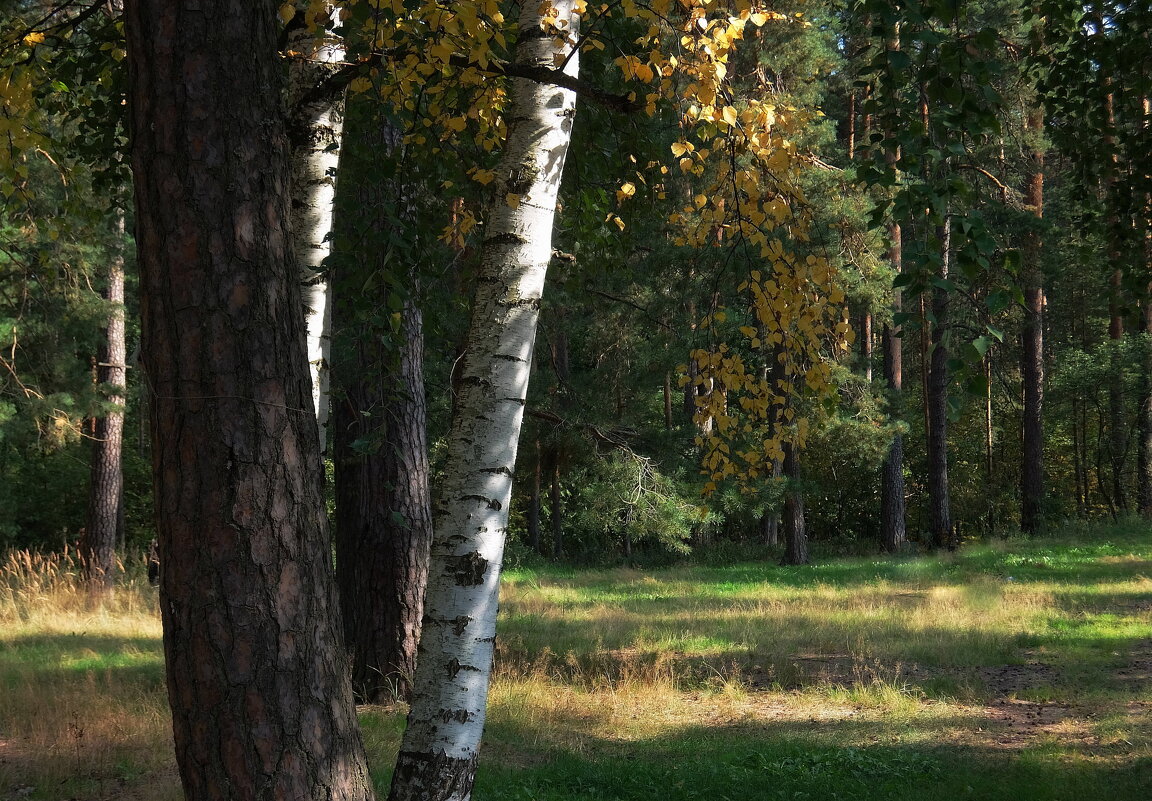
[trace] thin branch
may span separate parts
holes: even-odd
[[[992,173],[983,168],[973,164],[958,164],[955,169],[967,169],[979,173],[988,179],[997,186],[1001,193],[1003,201],[1010,205],[1017,206],[1020,204],[1016,200],[1012,188],[1006,185]]]
[[[590,287],[584,287],[585,291],[620,304],[626,305],[639,311],[644,314],[647,319],[669,331],[675,330],[667,323],[654,317],[648,309],[630,300]]]
[[[558,69],[511,63],[507,64],[491,63],[485,68],[463,55],[454,55],[449,61],[449,65],[462,69],[474,69],[489,77],[519,77],[539,83],[553,85],[573,91],[578,95],[605,108],[623,113],[635,113],[645,108],[645,104],[628,96],[610,93]],[[333,72],[324,80],[302,95],[293,111],[297,112],[313,104],[325,102],[339,95],[357,78],[365,74],[368,70],[381,64],[385,56],[398,55],[401,50],[374,53],[361,61],[348,64]]]
[[[525,414],[533,418],[550,422],[560,427],[569,429],[576,428],[583,429],[595,440],[611,446],[622,451],[631,452],[630,446],[625,442],[605,433],[595,426],[590,424],[580,424],[569,421],[550,411],[529,408],[525,410]],[[611,432],[620,436],[629,436],[628,432],[622,431]]]

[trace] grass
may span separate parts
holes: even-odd
[[[1152,775],[1152,530],[1133,526],[1077,531],[1074,538],[975,544],[950,557],[841,558],[811,567],[788,569],[765,563],[637,570],[515,570],[505,576],[497,663],[476,799],[592,800],[597,799],[924,799],[939,795],[977,799],[1147,799]],[[68,558],[10,554],[0,576],[0,799],[174,799],[180,796],[172,759],[154,592],[131,567],[125,585],[99,600],[88,597],[75,579],[77,565]],[[362,708],[362,727],[377,783],[383,790],[402,729],[403,709]]]

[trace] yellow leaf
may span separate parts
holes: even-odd
[[[42,43],[45,39],[45,34],[38,32],[32,32],[24,36],[23,41],[24,44],[30,47]]]
[[[348,88],[353,94],[364,92],[372,87],[372,82],[370,78],[362,76],[351,81]]]
[[[505,199],[508,206],[513,209],[519,208],[520,203],[520,195],[513,193],[507,193]]]

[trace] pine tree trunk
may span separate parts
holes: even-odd
[[[343,93],[318,92],[318,87],[338,69],[345,58],[343,40],[322,28],[323,19],[310,19],[303,25],[291,29],[287,49],[296,55],[289,59],[288,96],[290,107],[289,133],[292,150],[292,222],[293,242],[303,288],[305,316],[307,321],[308,360],[311,367],[312,393],[322,453],[327,451],[330,408],[329,395],[329,373],[331,317],[329,282],[322,264],[331,251],[335,186],[343,128],[344,104]],[[339,24],[338,15],[331,22]]]
[[[801,476],[800,463],[796,446],[785,443],[784,452],[783,473],[788,483],[785,493],[782,517],[782,525],[786,548],[782,563],[788,565],[802,565],[809,563],[809,549],[806,525],[804,495],[800,486]]]
[[[928,466],[929,522],[930,539],[934,547],[955,548],[950,510],[947,440],[948,420],[948,388],[950,379],[947,365],[949,357],[946,340],[949,323],[950,296],[946,289],[934,287],[932,291],[932,311],[934,319],[928,381]],[[938,235],[942,254],[940,278],[947,279],[949,274],[951,227],[950,218],[946,217]]]
[[[144,365],[150,387],[156,515],[163,566],[160,589],[167,681],[178,767],[188,801],[263,798],[329,801],[373,798],[344,659],[322,487],[321,464],[306,361],[300,293],[291,252],[289,158],[280,87],[276,2],[138,0],[126,3],[132,151],[143,312]]]
[[[1025,245],[1024,284],[1025,315],[1022,336],[1022,373],[1023,395],[1021,496],[1021,530],[1030,533],[1038,532],[1043,526],[1044,473],[1043,456],[1044,436],[1043,421],[1044,380],[1045,372],[1043,340],[1045,297],[1041,265],[1042,241],[1038,230],[1028,233]],[[1044,153],[1038,146],[1031,155],[1031,172],[1028,183],[1026,201],[1039,221],[1043,214]],[[1034,136],[1039,137],[1043,126],[1042,110],[1029,114],[1028,125]]]
[[[899,551],[906,544],[906,510],[904,472],[903,433],[896,431],[881,469],[881,547],[889,553]],[[902,417],[903,339],[894,323],[885,323],[882,330],[883,369],[889,395],[889,416],[897,421]],[[889,260],[895,275],[902,272],[902,233],[899,224],[891,224],[888,233],[890,243]],[[902,293],[898,288],[893,290],[892,313],[896,315],[902,312]]]
[[[550,474],[550,521],[552,533],[552,542],[553,558],[560,559],[565,556],[563,504],[561,492],[560,469],[560,454],[553,448],[549,458]]]
[[[346,642],[350,653],[354,691],[367,702],[386,702],[409,697],[420,635],[432,529],[427,448],[422,315],[417,302],[418,278],[412,270],[400,286],[387,286],[365,298],[363,286],[398,271],[390,262],[388,243],[404,237],[391,229],[403,218],[411,189],[378,175],[381,155],[394,152],[400,136],[369,100],[350,103],[345,147],[341,163],[340,206],[336,222],[337,262],[332,275],[332,310],[334,315],[333,380],[337,391],[333,414],[336,511],[336,565]],[[393,333],[390,322],[379,323],[379,308],[390,308],[388,292],[398,295],[399,329]]]
[[[533,476],[527,519],[527,530],[530,547],[537,553],[541,552],[540,524],[541,516],[542,467],[543,453],[540,441],[536,439],[534,446],[535,454]]]
[[[1108,428],[1109,432],[1109,456],[1112,502],[1121,515],[1128,511],[1128,499],[1124,478],[1125,458],[1128,445],[1128,436],[1125,409],[1126,403],[1123,379],[1123,364],[1120,355],[1120,347],[1124,337],[1124,322],[1121,301],[1123,290],[1123,271],[1117,268],[1112,274],[1110,281],[1109,308],[1109,338],[1112,344],[1109,385],[1108,389],[1109,403]],[[1118,251],[1115,257],[1120,259]]]
[[[873,381],[873,370],[872,366],[873,354],[873,317],[870,310],[866,309],[861,313],[860,330],[860,343],[861,373],[865,380],[869,382]]]
[[[1137,471],[1137,494],[1138,508],[1140,515],[1147,519],[1152,519],[1152,282],[1146,289],[1146,296],[1142,305],[1142,325],[1145,338],[1143,344],[1143,367],[1141,379],[1141,395],[1138,422]]]
[[[97,366],[97,382],[112,389],[107,401],[116,407],[96,419],[91,456],[88,512],[83,545],[87,577],[94,590],[106,589],[115,580],[117,548],[123,537],[123,487],[122,450],[127,364],[125,333],[125,277],[122,244],[125,228],[124,212],[117,209],[116,228],[116,244],[109,263],[106,299],[111,306],[104,342],[101,346]]]
[[[338,361],[336,380],[341,390],[334,417],[336,473],[336,561],[346,642],[351,656],[353,687],[358,697],[373,704],[408,698],[416,665],[432,531],[426,435],[426,408],[424,391],[422,315],[410,299],[402,309],[398,366],[380,343],[380,337],[357,335],[355,362]],[[334,311],[340,316],[344,281],[339,278]]]
[[[425,618],[411,709],[389,794],[393,801],[470,799],[483,726],[493,653],[500,572],[518,439],[525,403],[541,295],[552,251],[551,238],[557,197],[574,118],[575,94],[559,88],[514,78],[505,149],[497,173],[502,176],[487,216],[487,229],[460,384],[460,395],[448,440],[447,467],[439,495]],[[578,56],[573,50],[579,19],[570,0],[556,0],[557,19],[568,24],[562,32],[544,30],[539,5],[522,5],[516,59],[518,63],[552,67],[560,60],[569,74],[576,75]]]

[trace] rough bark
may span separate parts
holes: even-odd
[[[507,140],[498,171],[502,177],[487,215],[486,234],[460,382],[460,392],[448,442],[448,467],[439,493],[425,618],[410,715],[393,777],[390,798],[396,801],[470,799],[483,724],[492,662],[499,581],[518,439],[523,415],[541,296],[552,250],[551,237],[558,190],[570,139],[576,95],[568,89],[513,79]],[[570,0],[554,2],[558,20],[568,24],[560,31],[544,29],[539,5],[522,5],[516,59],[519,64],[554,66],[559,58],[568,74],[576,75],[578,55],[573,50],[579,19]]]
[[[97,383],[111,389],[107,401],[114,407],[94,421],[90,474],[89,499],[83,546],[88,580],[95,589],[107,588],[114,580],[117,565],[116,550],[123,537],[123,491],[122,446],[124,426],[124,409],[127,380],[125,329],[125,277],[122,244],[125,228],[124,213],[118,209],[115,229],[116,244],[109,263],[106,299],[111,306],[104,341],[101,345],[97,362]]]
[[[390,230],[404,218],[413,189],[399,181],[382,179],[377,168],[381,155],[394,152],[400,135],[370,101],[354,99],[349,108],[336,232],[337,257],[331,280],[333,323],[332,373],[335,390],[333,410],[334,479],[336,502],[336,565],[345,635],[357,697],[373,703],[408,698],[415,669],[432,532],[423,358],[423,324],[414,269],[386,284],[379,277],[397,273],[389,243],[403,238]],[[380,322],[380,308],[400,307],[398,330],[392,331],[392,321]],[[384,288],[365,294],[364,286],[373,284]]]
[[[325,30],[325,23],[338,24],[338,18],[326,19],[336,11],[325,11],[321,18],[307,19],[289,33],[288,49],[291,53],[288,72],[289,132],[292,150],[292,223],[293,241],[304,298],[304,307],[307,324],[308,360],[311,368],[312,392],[322,453],[328,448],[331,308],[329,282],[322,263],[330,254],[336,179],[343,128],[344,93],[320,93],[314,90],[339,69],[346,56],[342,39]]]
[[[802,479],[797,449],[794,445],[786,444],[784,448],[783,473],[788,483],[785,491],[782,518],[782,525],[785,542],[785,552],[781,563],[788,565],[801,565],[809,563],[809,550],[806,524],[804,494],[800,483]]]
[[[300,295],[291,249],[288,144],[284,129],[277,44],[277,5],[272,2],[134,0],[125,4],[130,75],[129,100],[143,314],[143,362],[151,390],[153,465],[161,570],[160,603],[176,756],[185,795],[190,801],[235,799],[360,800],[373,798],[339,634],[316,428],[311,409]]]
[[[930,541],[934,547],[955,548],[950,510],[947,439],[948,423],[947,406],[949,380],[948,361],[949,357],[946,339],[949,323],[950,294],[946,289],[934,287],[932,291],[932,311],[934,319],[931,336],[932,346],[930,357],[926,404],[928,411],[928,461],[929,529]],[[950,219],[946,218],[938,233],[941,250],[940,278],[947,279],[949,273],[951,228]]]
[[[422,314],[410,299],[402,308],[398,364],[392,364],[393,355],[385,352],[379,336],[358,336],[353,360],[337,362],[335,379],[340,390],[335,409],[336,562],[345,636],[351,658],[352,680],[357,697],[369,702],[385,702],[408,697],[415,669],[432,532],[426,436],[426,405],[424,392]],[[340,317],[341,289],[336,289],[334,313]]]
[[[1041,265],[1042,243],[1039,231],[1031,231],[1026,238],[1024,252],[1024,289],[1025,313],[1022,334],[1022,374],[1023,396],[1021,486],[1021,529],[1031,534],[1043,528],[1044,473],[1043,456],[1044,437],[1043,418],[1044,382],[1045,372],[1043,338],[1045,295]],[[1025,201],[1039,221],[1043,215],[1044,152],[1038,145],[1030,155],[1030,171]],[[1028,126],[1038,138],[1044,121],[1042,111],[1036,110],[1028,116]]]

